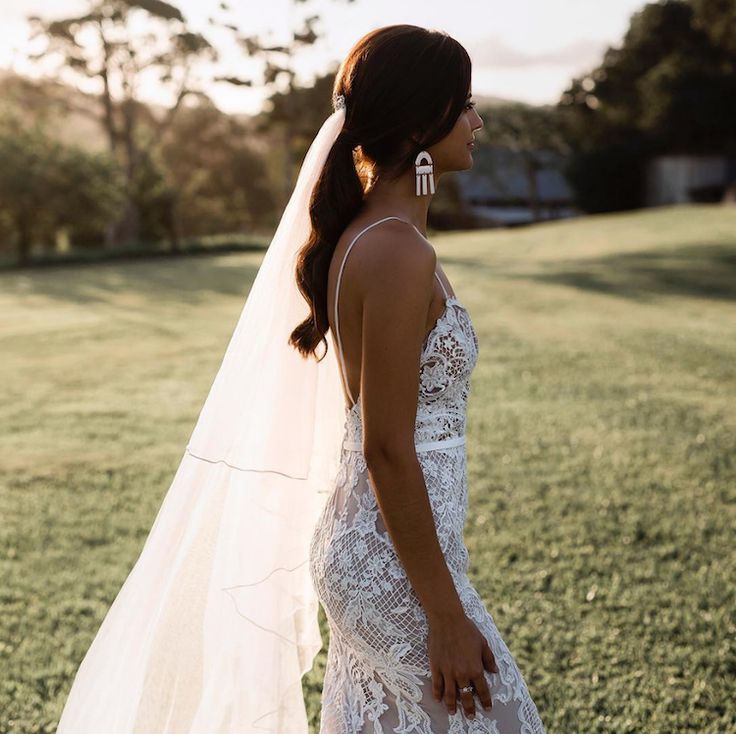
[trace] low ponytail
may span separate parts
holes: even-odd
[[[289,343],[297,348],[302,355],[307,357],[315,352],[320,341],[326,342],[323,357],[327,354],[327,343],[325,336],[329,328],[327,313],[327,284],[329,268],[339,237],[359,211],[363,200],[364,188],[356,167],[353,151],[354,142],[347,130],[343,129],[331,149],[312,193],[309,209],[312,226],[310,237],[298,254],[296,268],[296,281],[300,291],[311,307],[311,314],[295,328],[290,336]]]

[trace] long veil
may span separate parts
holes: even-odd
[[[310,233],[309,200],[325,159],[344,123],[344,107],[338,107],[323,124],[307,152],[293,192],[257,274],[221,364],[174,477],[140,555],[102,623],[77,672],[58,726],[57,734],[240,734],[269,731],[281,734],[305,734],[308,725],[300,680],[323,645],[317,620],[318,603],[310,577],[308,558],[311,535],[338,468],[341,440],[345,425],[345,408],[332,333],[327,332],[328,354],[320,361],[304,358],[286,342],[293,328],[308,315],[308,308],[295,283],[296,254]]]

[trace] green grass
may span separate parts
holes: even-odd
[[[736,562],[736,208],[695,206],[581,218],[514,230],[436,235],[433,243],[459,298],[469,310],[480,339],[480,357],[473,378],[468,417],[470,508],[466,530],[473,579],[520,666],[550,734],[736,732],[736,601],[734,589]],[[0,733],[53,732],[76,668],[139,552],[171,480],[262,257],[261,252],[211,257],[73,266],[0,273],[0,516]],[[316,733],[324,650],[304,684]]]

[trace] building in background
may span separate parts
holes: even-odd
[[[457,175],[458,194],[466,211],[474,216],[478,226],[486,227],[522,225],[534,222],[571,217],[582,213],[574,206],[573,192],[562,171],[565,160],[564,156],[554,151],[517,152],[498,147],[482,147],[474,151],[474,167]]]
[[[729,199],[727,192],[736,186],[736,157],[709,155],[663,155],[652,158],[647,164],[645,174],[645,194],[646,206],[657,206],[688,203],[715,203]]]

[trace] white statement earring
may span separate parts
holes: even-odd
[[[430,154],[426,151],[421,151],[417,156],[415,160],[416,186],[416,196],[424,195],[428,194],[427,183],[429,180],[429,193],[434,194],[435,190],[433,171],[433,162]]]

